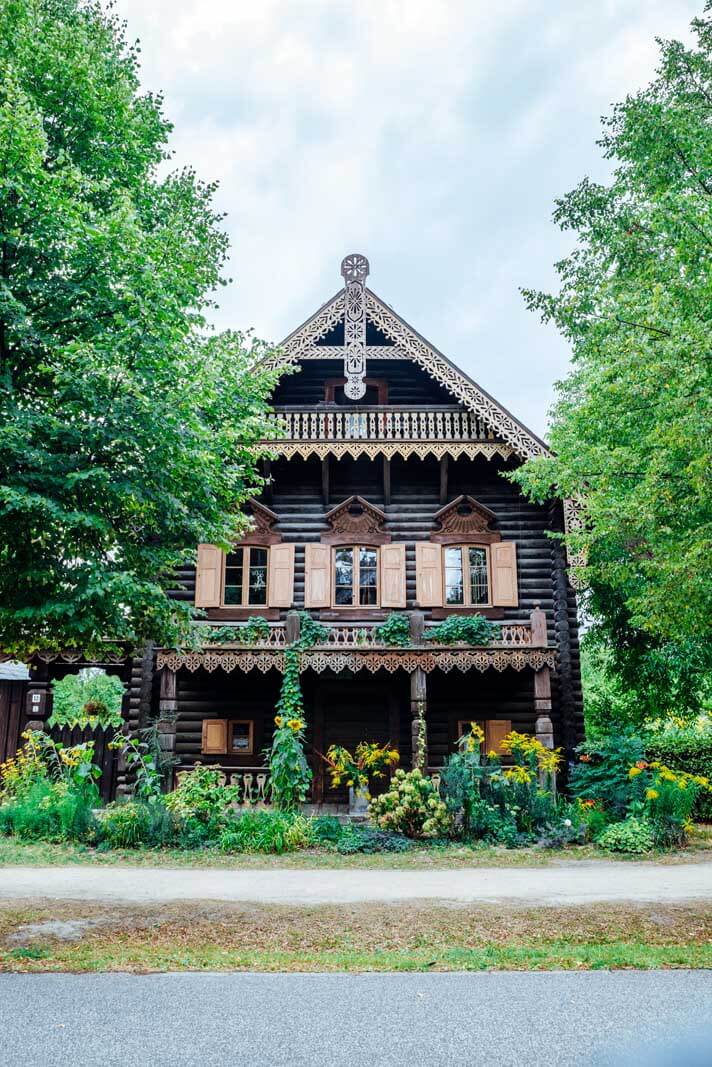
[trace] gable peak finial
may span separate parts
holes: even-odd
[[[364,285],[370,271],[370,267],[368,259],[364,255],[357,253],[353,253],[344,257],[341,264],[341,274],[347,284],[354,281]]]

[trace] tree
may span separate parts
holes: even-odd
[[[609,646],[614,663],[653,705],[681,699],[690,703],[712,669],[712,380],[712,25],[707,4],[704,17],[694,20],[695,48],[673,41],[660,41],[660,65],[654,82],[612,109],[599,144],[615,166],[609,185],[584,181],[556,204],[555,221],[578,236],[575,250],[557,265],[561,289],[554,295],[525,290],[527,305],[555,324],[571,344],[573,369],[558,389],[550,436],[554,456],[531,460],[512,476],[533,499],[544,499],[552,492],[581,501],[583,528],[568,537],[571,549],[585,551],[587,562],[580,575],[587,589],[584,601]]]
[[[241,525],[239,506],[259,485],[254,447],[264,433],[263,417],[274,378],[256,368],[266,346],[234,333],[215,335],[206,330],[205,316],[221,280],[228,243],[213,205],[215,185],[202,183],[190,169],[163,176],[170,125],[163,115],[161,97],[139,92],[138,49],[127,45],[124,26],[97,3],[80,0],[0,0],[0,648],[22,657],[43,649],[71,647],[92,651],[105,637],[134,644],[148,637],[171,644],[185,632],[192,609],[166,596],[176,567],[201,540],[228,545]]]

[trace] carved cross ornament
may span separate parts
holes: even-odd
[[[342,260],[341,272],[345,284],[344,339],[344,374],[346,381],[344,388],[345,395],[351,400],[358,400],[364,397],[366,390],[366,312],[365,285],[369,272],[369,262],[365,256],[358,254],[349,254]]]

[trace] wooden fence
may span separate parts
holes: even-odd
[[[115,785],[118,753],[109,747],[109,743],[117,732],[116,727],[71,727],[65,726],[52,726],[48,731],[49,736],[56,742],[60,742],[67,747],[90,741],[94,741],[94,752],[93,763],[101,769],[102,773],[97,782],[102,800],[107,803],[112,799]]]
[[[0,681],[0,763],[14,756],[20,744],[20,739],[25,720],[25,701],[27,682],[22,680],[4,680]]]

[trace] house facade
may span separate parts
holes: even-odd
[[[454,748],[466,722],[480,721],[492,749],[512,727],[570,752],[583,736],[576,604],[562,544],[548,535],[565,529],[565,506],[558,500],[535,506],[505,476],[531,456],[546,453],[548,447],[425,340],[368,287],[369,262],[361,255],[344,258],[340,290],[282,343],[272,361],[285,368],[274,393],[265,490],[251,505],[251,531],[227,553],[212,545],[199,545],[196,565],[183,569],[174,595],[199,607],[205,637],[197,652],[148,647],[142,656],[110,664],[127,682],[126,717],[131,730],[158,716],[165,746],[174,753],[179,771],[200,762],[218,765],[255,800],[269,795],[263,750],[270,742],[287,647],[302,636],[307,615],[324,626],[315,642],[302,648],[300,663],[315,804],[342,804],[346,792],[332,789],[319,756],[335,743],[352,748],[360,741],[390,741],[400,752],[402,765],[421,764],[436,771]],[[50,656],[34,665],[28,705],[41,721],[49,678],[77,666]],[[492,624],[490,633],[468,644],[451,619],[479,615]]]

